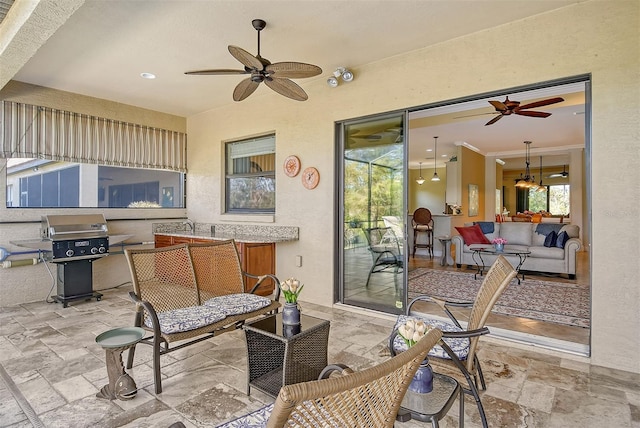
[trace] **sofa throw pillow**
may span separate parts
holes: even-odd
[[[579,238],[579,227],[576,225],[569,224],[565,224],[558,232],[558,233],[562,232],[566,232],[569,237],[572,238]]]
[[[486,238],[481,229],[479,225],[475,224],[476,225],[465,227],[455,227],[462,237],[466,245],[479,244],[490,244],[490,241]]]
[[[494,233],[494,222],[475,222],[472,224],[476,225],[476,224],[480,226],[480,228],[484,234],[489,234]]]
[[[551,231],[546,237],[544,242],[544,246],[547,247],[555,247],[557,242],[557,234],[555,231]]]
[[[560,248],[564,248],[564,247],[566,243],[569,239],[569,236],[566,231],[565,233],[564,231],[560,233],[559,233],[557,237],[556,243],[556,247]]]

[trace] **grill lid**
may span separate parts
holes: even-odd
[[[103,214],[86,214],[82,215],[48,215],[42,217],[42,226],[41,233],[43,239],[50,239],[53,241],[94,238],[99,237],[107,237],[108,233],[107,224]]]

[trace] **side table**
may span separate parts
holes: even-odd
[[[459,397],[460,404],[459,415],[459,427],[464,428],[464,393],[458,382],[454,378],[433,372],[433,390],[428,393],[416,393],[408,389],[401,404],[401,407],[396,420],[403,422],[413,419],[425,422],[431,422],[433,428],[439,427],[438,421],[442,419],[448,412],[456,398]]]
[[[453,260],[450,254],[451,249],[450,246],[451,241],[451,237],[447,236],[439,236],[435,238],[437,238],[440,242],[442,246],[443,250],[442,257],[440,263],[441,266],[452,265],[454,264]]]
[[[98,335],[95,340],[106,351],[106,363],[109,381],[96,395],[96,397],[112,400],[116,398],[123,400],[129,400],[134,398],[137,392],[137,387],[134,380],[125,371],[122,360],[122,352],[140,341],[144,337],[145,332],[142,328],[136,327],[124,327],[110,330]]]
[[[524,273],[520,271],[523,264],[531,252],[527,250],[504,250],[499,252],[492,246],[487,246],[483,244],[471,244],[469,247],[472,252],[472,258],[476,264],[477,270],[474,276],[474,281],[478,275],[482,276],[486,267],[485,262],[481,255],[485,254],[494,256],[503,255],[517,256],[519,261],[515,267],[517,273],[516,278],[519,286],[521,284],[520,275],[522,275],[522,280],[525,279]]]
[[[247,395],[250,395],[251,386],[275,398],[282,386],[316,379],[327,364],[327,349],[330,325],[329,321],[302,314],[300,327],[285,326],[282,322],[282,312],[243,325],[247,346]]]

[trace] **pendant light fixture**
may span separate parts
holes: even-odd
[[[515,186],[521,188],[530,188],[539,186],[535,181],[535,177],[530,175],[530,145],[533,143],[530,141],[524,141],[525,146],[526,144],[525,161],[526,165],[524,178],[521,173],[521,178],[516,182]]]
[[[437,140],[438,136],[435,136],[434,139],[435,143],[434,144],[434,174],[432,178],[431,177],[431,181],[440,181],[440,179],[438,175],[436,170],[437,164]]]
[[[420,173],[418,179],[417,177],[416,182],[418,185],[422,185],[425,181],[421,174],[421,168],[422,162],[419,162],[420,169]]]
[[[539,184],[536,189],[537,192],[544,192],[547,190],[546,186],[543,185],[542,178],[542,156],[540,156],[540,180]]]

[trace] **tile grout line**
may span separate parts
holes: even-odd
[[[35,428],[44,428],[44,425],[26,399],[19,390],[16,385],[6,371],[0,363],[0,377],[4,382],[7,388],[11,393],[16,401],[31,423]]]

